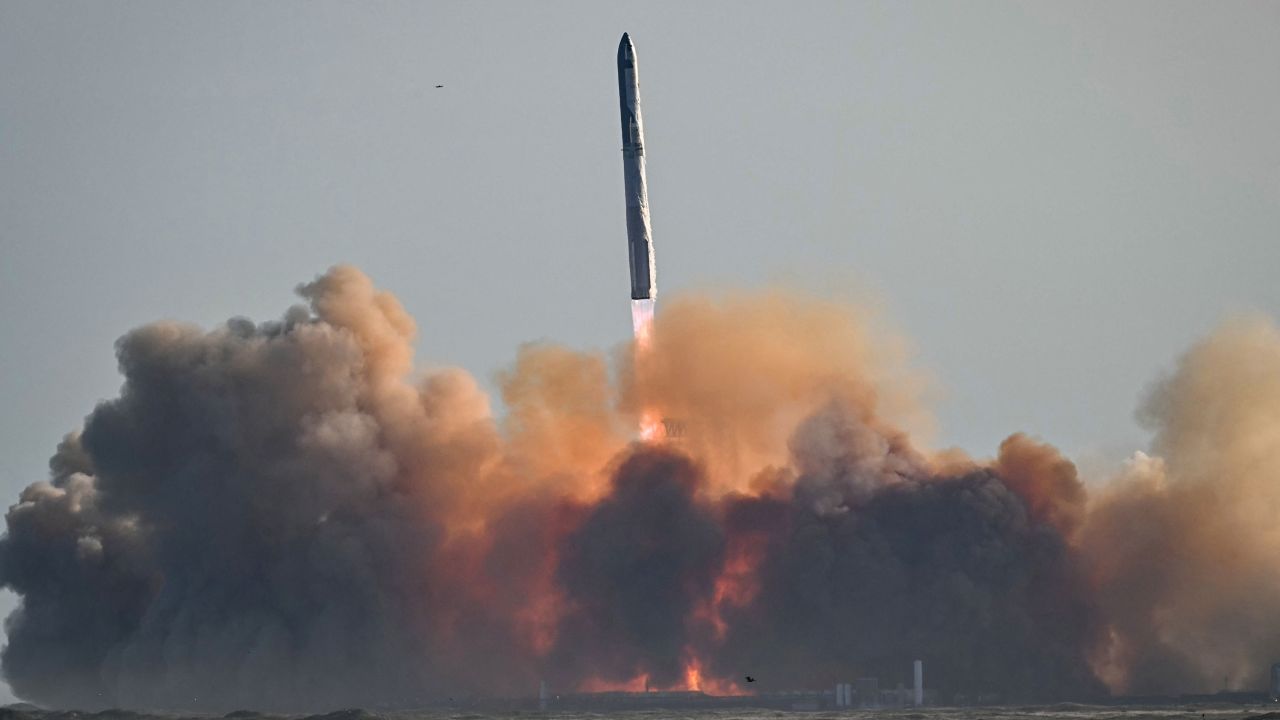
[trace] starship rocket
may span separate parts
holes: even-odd
[[[639,84],[635,49],[628,35],[624,33],[619,44],[617,62],[621,123],[628,243],[633,300],[654,299],[656,294],[656,274],[654,250],[652,242],[645,169],[643,126],[640,104]]]

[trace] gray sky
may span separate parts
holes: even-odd
[[[1089,465],[1116,459],[1146,443],[1132,413],[1144,389],[1192,341],[1228,313],[1253,310],[1280,316],[1280,3],[762,3],[0,2],[0,494],[9,497],[40,478],[58,439],[119,387],[112,342],[132,326],[165,317],[212,325],[234,315],[272,319],[294,300],[291,288],[338,262],[355,263],[396,294],[420,323],[419,362],[462,365],[487,381],[523,341],[549,339],[582,348],[608,348],[630,332],[614,53],[621,32],[632,32],[640,62],[660,292],[778,282],[874,298],[940,387],[937,441],[988,456],[1006,434],[1020,429],[1052,441]]]

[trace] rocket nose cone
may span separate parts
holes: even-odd
[[[621,63],[623,61],[634,62],[634,47],[628,33],[624,33],[621,38],[618,50],[618,58]]]

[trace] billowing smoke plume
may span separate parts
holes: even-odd
[[[710,506],[694,497],[700,480],[699,471],[686,457],[657,449],[632,453],[617,470],[612,494],[593,508],[562,546],[558,575],[569,605],[550,661],[565,680],[593,677],[622,681],[644,674],[656,686],[673,686],[684,679],[686,643],[696,619],[691,616],[700,601],[710,596],[723,563],[725,537]]]
[[[1232,321],[1192,348],[1180,361],[1175,372],[1154,388],[1141,415],[1156,432],[1152,456],[1137,454],[1125,474],[1099,497],[1086,525],[1084,547],[1100,603],[1110,621],[1111,634],[1099,657],[1100,672],[1117,688],[1139,693],[1162,692],[1174,687],[1210,691],[1227,686],[1234,689],[1264,688],[1270,663],[1280,659],[1280,571],[1275,563],[1280,556],[1280,331],[1261,317]]]
[[[453,540],[471,518],[470,485],[483,485],[486,464],[497,461],[499,446],[483,397],[467,376],[453,371],[430,376],[417,387],[405,384],[413,324],[397,303],[352,269],[339,269],[300,290],[313,310],[291,309],[282,321],[255,326],[239,318],[212,332],[165,322],[131,332],[117,343],[124,384],[119,398],[97,406],[79,434],[67,437],[52,460],[52,480],[30,486],[8,514],[9,531],[0,547],[0,576],[23,600],[10,622],[3,668],[18,695],[64,705],[196,706],[241,705],[284,707],[303,699],[314,706],[406,698],[428,678],[451,676],[450,653],[459,633],[482,632],[465,642],[481,645],[512,616],[475,617],[467,597],[485,578]]]
[[[790,500],[774,509],[785,517],[786,532],[772,534],[760,568],[760,592],[752,602],[730,614],[726,659],[753,667],[776,688],[802,686],[816,675],[826,682],[848,679],[851,667],[866,675],[903,680],[913,659],[925,659],[935,686],[947,696],[1020,698],[1089,697],[1099,694],[1102,686],[1091,674],[1083,651],[1100,624],[1085,592],[1082,577],[1061,532],[1030,509],[1028,501],[990,468],[976,468],[956,475],[932,475],[899,440],[876,436],[852,411],[835,406],[803,424],[794,442],[799,475]],[[1006,447],[1006,456],[1024,450]]]
[[[922,425],[916,376],[904,371],[896,344],[869,330],[865,319],[841,305],[774,294],[669,301],[639,357],[625,348],[615,360],[551,346],[526,346],[499,379],[505,412],[496,419],[478,385],[461,370],[415,374],[410,349],[415,326],[397,302],[353,268],[339,267],[298,290],[309,304],[259,326],[239,318],[211,331],[165,322],[130,331],[117,345],[124,386],[57,447],[49,479],[24,489],[0,544],[0,581],[22,598],[10,620],[2,669],[20,697],[61,706],[295,710],[418,703],[474,694],[530,695],[543,678],[559,690],[657,687],[745,691],[735,681],[752,673],[765,689],[818,687],[868,674],[894,683],[921,657],[942,697],[1080,698],[1115,689],[1170,690],[1230,676],[1239,687],[1254,683],[1280,638],[1258,630],[1280,603],[1280,585],[1266,565],[1280,541],[1273,481],[1280,470],[1280,337],[1262,321],[1231,327],[1192,351],[1150,402],[1158,458],[1140,455],[1129,474],[1091,502],[1071,463],[1045,444],[1014,434],[991,462],[928,452],[905,432]],[[637,420],[646,413],[674,421],[686,431],[678,440],[636,444]]]

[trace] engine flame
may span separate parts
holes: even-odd
[[[650,350],[655,308],[655,299],[633,299],[632,307],[633,330],[637,360]],[[664,434],[662,420],[658,412],[652,408],[645,408],[641,413],[639,425],[639,438],[642,442],[651,443],[660,440]]]
[[[652,327],[655,311],[655,299],[638,299],[632,301],[633,332],[637,347],[637,351],[647,350],[650,344]]]

